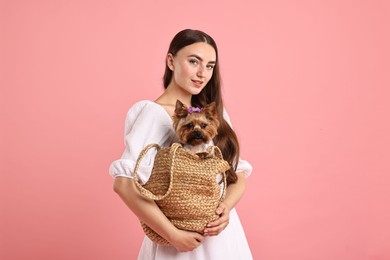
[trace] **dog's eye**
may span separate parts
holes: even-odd
[[[189,123],[187,126],[189,126],[187,127],[192,129],[194,127],[193,123]]]
[[[202,125],[201,123],[201,128],[203,129],[207,127],[207,124],[203,123]]]

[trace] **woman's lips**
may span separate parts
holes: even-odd
[[[193,80],[192,81],[197,87],[201,87],[203,85],[203,81]]]

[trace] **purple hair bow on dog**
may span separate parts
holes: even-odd
[[[202,110],[198,107],[189,107],[188,109],[188,113],[192,114],[193,113],[200,113],[201,111]]]

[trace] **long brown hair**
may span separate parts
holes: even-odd
[[[204,42],[210,44],[214,49],[216,53],[216,62],[211,79],[198,95],[193,95],[191,100],[192,106],[204,107],[205,105],[215,101],[216,102],[220,124],[218,130],[218,134],[214,139],[214,144],[218,146],[221,150],[225,160],[228,161],[231,167],[227,173],[227,181],[228,185],[237,181],[237,176],[235,173],[237,167],[239,156],[239,145],[237,137],[233,130],[223,117],[223,105],[221,89],[221,79],[219,67],[217,46],[212,37],[201,31],[197,30],[185,29],[176,34],[172,40],[168,52],[174,56],[176,55],[179,50],[189,45],[199,42]],[[165,71],[163,79],[164,87],[167,88],[171,81],[173,73],[166,64]]]

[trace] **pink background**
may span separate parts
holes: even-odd
[[[211,34],[219,44],[226,105],[242,144],[242,157],[253,163],[254,171],[248,182],[247,191],[238,208],[255,259],[274,260],[343,260],[390,259],[390,168],[389,163],[390,33],[390,1],[242,1],[237,3],[222,1],[81,1],[43,1],[3,0],[0,5],[1,41],[0,71],[1,99],[0,259],[135,259],[143,236],[137,220],[112,190],[112,180],[108,173],[108,164],[122,154],[124,118],[128,108],[139,99],[155,99],[161,92],[164,58],[169,42],[176,32],[185,28],[198,28]]]

